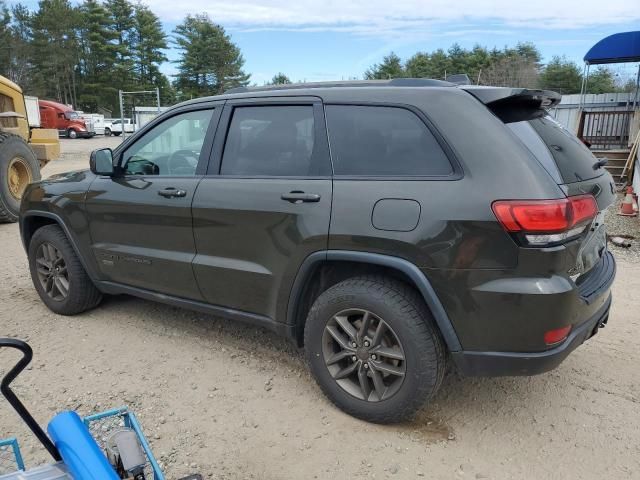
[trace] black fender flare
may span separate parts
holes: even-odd
[[[46,211],[38,211],[31,211],[21,212],[19,222],[21,239],[25,250],[28,256],[29,248],[26,239],[25,223],[24,220],[30,217],[41,217],[53,220],[63,231],[71,244],[73,249],[90,279],[95,282],[97,278],[94,271],[88,266],[86,261],[78,247],[76,238],[60,216],[55,213]]]
[[[340,250],[327,250],[311,253],[302,263],[295,278],[288,300],[286,321],[292,332],[296,322],[297,308],[304,286],[313,270],[317,264],[326,261],[348,261],[383,266],[400,271],[410,279],[421,294],[432,314],[450,352],[457,352],[462,350],[457,334],[444,308],[430,282],[417,266],[402,258],[386,255],[367,252]]]

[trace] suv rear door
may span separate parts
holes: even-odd
[[[192,210],[197,254],[194,259],[193,268],[204,298],[209,303],[277,319],[286,307],[286,295],[277,295],[287,291],[302,261],[312,252],[326,249],[332,198],[331,167],[321,102],[316,97],[283,97],[275,98],[231,100],[225,105],[207,174],[199,186],[194,198]]]

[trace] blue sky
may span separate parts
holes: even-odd
[[[528,0],[524,2],[509,0],[358,0],[262,0],[207,0],[143,0],[161,19],[168,34],[186,14],[207,13],[216,22],[222,24],[242,51],[245,59],[245,71],[252,74],[251,81],[260,85],[281,70],[295,81],[314,81],[361,77],[366,69],[392,50],[405,59],[417,51],[431,51],[438,48],[448,49],[455,41],[467,49],[476,44],[501,47],[527,41],[535,43],[541,49],[545,62],[555,55],[565,55],[578,63],[593,44],[608,34],[640,28],[640,9],[634,0]],[[175,68],[169,63],[162,68],[165,73],[172,74]],[[32,8],[38,4],[35,0],[23,2]],[[633,70],[631,66],[619,72],[626,75]],[[169,50],[168,57],[175,59],[176,53]]]

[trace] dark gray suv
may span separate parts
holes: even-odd
[[[552,369],[607,322],[616,263],[607,249],[603,212],[615,199],[612,179],[586,147],[545,112],[560,99],[554,92],[505,88],[461,87],[440,81],[407,79],[372,82],[350,82],[236,90],[223,95],[179,103],[114,149],[93,152],[89,170],[58,175],[29,186],[22,201],[20,227],[35,287],[47,307],[60,314],[76,314],[98,305],[103,294],[128,294],[263,326],[290,338],[305,350],[311,371],[328,397],[348,413],[373,422],[394,422],[410,416],[438,391],[448,361],[466,375],[531,375]]]

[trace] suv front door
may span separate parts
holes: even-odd
[[[115,155],[123,169],[123,174],[113,177],[99,177],[92,184],[86,200],[93,252],[103,275],[108,281],[190,299],[202,300],[190,265],[196,253],[192,230],[191,205],[195,191],[205,172],[221,106],[210,105],[178,111],[116,150]]]
[[[286,296],[277,294],[287,292],[301,262],[312,252],[326,249],[327,245],[332,193],[331,167],[322,106],[318,98],[287,98],[267,98],[263,103],[256,99],[228,101],[225,106],[207,175],[200,184],[193,202],[194,234],[197,252],[194,262],[194,271],[201,290],[207,302],[276,319],[286,306]]]

